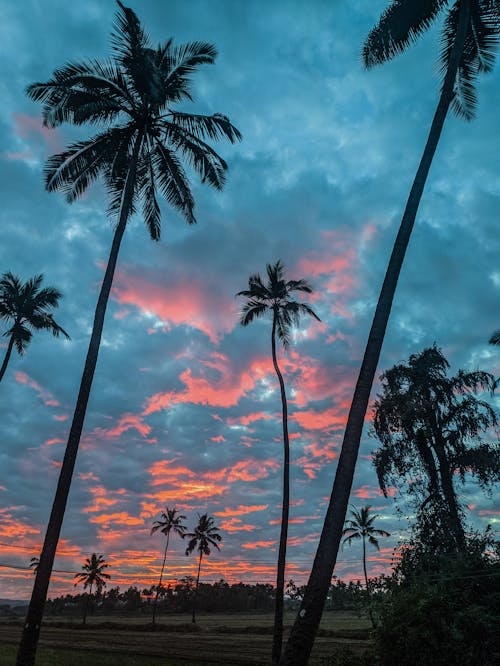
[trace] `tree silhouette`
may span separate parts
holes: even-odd
[[[448,8],[448,0],[392,0],[367,38],[363,50],[363,61],[367,68],[383,63],[400,53],[417,40],[433,23],[440,13],[445,13],[440,60],[443,77],[441,93],[421,160],[409,196],[392,252],[376,308],[349,412],[332,491],[319,544],[302,604],[289,637],[281,664],[307,664],[319,624],[340,545],[367,407],[399,276],[429,171],[449,108],[466,120],[472,120],[476,103],[475,82],[478,74],[492,70],[500,31],[500,5],[497,0],[457,0]]]
[[[366,564],[366,540],[368,539],[369,544],[380,550],[377,537],[389,537],[390,535],[387,531],[374,528],[373,523],[378,518],[377,514],[370,514],[371,507],[368,505],[359,510],[354,507],[351,511],[351,519],[346,520],[342,535],[344,537],[343,544],[351,545],[353,540],[362,539],[363,553],[363,568],[365,580],[366,590],[369,591],[369,585]]]
[[[427,505],[426,512],[431,511],[436,529],[444,533],[450,549],[463,549],[465,541],[462,513],[455,488],[458,478],[464,483],[466,474],[474,475],[485,490],[500,479],[500,452],[492,446],[482,442],[476,443],[479,436],[497,424],[496,414],[488,403],[477,398],[473,393],[492,389],[494,376],[482,371],[466,372],[460,369],[456,376],[447,377],[449,364],[440,350],[434,346],[410,357],[408,363],[398,364],[381,375],[382,391],[374,405],[374,431],[381,444],[373,458],[381,489],[386,494],[391,483],[400,487],[406,479],[407,492],[417,497],[417,507],[420,511]]]
[[[103,177],[110,195],[109,213],[117,221],[111,248],[96,308],[93,327],[77,400],[59,480],[18,654],[18,666],[33,666],[48,586],[63,519],[98,355],[105,314],[121,243],[127,222],[138,204],[142,202],[142,213],[151,239],[158,240],[160,236],[160,210],[157,198],[158,190],[189,224],[195,223],[194,200],[186,173],[181,163],[181,157],[210,185],[219,190],[223,187],[227,165],[205,141],[225,138],[232,142],[242,137],[226,116],[218,113],[207,117],[174,110],[176,103],[192,100],[190,89],[191,76],[201,65],[214,63],[217,49],[208,43],[198,41],[175,47],[171,39],[154,48],[134,12],[118,1],[119,9],[112,41],[114,59],[102,63],[92,60],[81,63],[70,63],[55,71],[53,78],[46,83],[35,83],[26,90],[33,100],[42,102],[44,123],[51,128],[67,121],[77,125],[88,123],[108,126],[90,139],[73,144],[64,152],[49,158],[45,171],[47,190],[63,190],[69,203],[77,199],[98,176]]]
[[[84,608],[83,623],[85,626],[90,601],[92,596],[92,588],[95,586],[97,596],[106,585],[106,580],[111,576],[103,571],[109,567],[103,556],[93,553],[90,558],[87,558],[82,568],[82,572],[75,574],[74,578],[77,580],[75,587],[82,582],[84,590],[89,588],[89,592],[87,598]]]
[[[152,623],[155,624],[156,613],[158,598],[160,592],[165,564],[171,530],[180,537],[184,538],[186,534],[186,528],[182,521],[187,519],[185,515],[178,515],[178,510],[174,507],[171,509],[167,506],[166,511],[161,514],[161,520],[155,521],[151,530],[151,534],[159,531],[166,536],[166,542],[160,576],[153,605]]]
[[[186,533],[185,537],[189,538],[189,542],[185,552],[187,556],[196,549],[199,554],[199,559],[197,575],[195,592],[193,600],[192,615],[192,622],[195,623],[196,603],[198,594],[201,565],[203,555],[210,556],[212,546],[220,550],[218,543],[222,542],[222,538],[219,533],[218,529],[214,524],[214,519],[206,514],[199,516],[199,521],[193,532]]]
[[[289,346],[291,327],[299,324],[300,314],[306,314],[320,320],[311,307],[304,303],[292,300],[292,292],[312,293],[312,287],[304,280],[285,280],[283,263],[279,260],[273,265],[267,264],[268,283],[264,284],[259,274],[250,275],[248,289],[238,292],[237,296],[244,296],[247,300],[242,309],[240,323],[245,327],[257,318],[270,314],[272,318],[271,349],[274,368],[279,382],[281,395],[284,455],[283,474],[283,492],[282,511],[277,574],[274,627],[273,636],[272,659],[273,664],[277,664],[281,654],[283,635],[283,611],[287,540],[289,513],[289,465],[290,455],[287,401],[284,380],[277,361],[276,348],[276,335],[285,349]]]
[[[0,382],[4,375],[14,347],[20,355],[24,354],[33,336],[33,331],[48,330],[56,337],[63,336],[70,340],[68,333],[54,320],[51,310],[57,308],[62,295],[60,291],[52,287],[41,288],[43,275],[37,275],[24,283],[16,276],[7,271],[0,279],[0,320],[5,320],[10,327],[3,335],[10,338],[6,353],[0,369]]]
[[[29,567],[31,568],[34,575],[36,574],[38,569],[39,563],[39,557],[34,556],[34,557],[31,558],[30,561]]]
[[[489,340],[489,344],[493,345],[498,346],[500,345],[500,329],[494,331]]]

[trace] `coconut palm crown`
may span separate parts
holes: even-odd
[[[210,556],[212,546],[220,551],[219,543],[223,540],[218,529],[214,523],[214,519],[206,514],[199,516],[199,520],[193,532],[186,533],[186,537],[190,540],[184,554],[189,555],[196,549],[199,554],[197,575],[195,593],[193,600],[192,617],[192,622],[195,623],[196,619],[196,603],[198,594],[201,565],[203,555]]]
[[[63,336],[69,340],[69,335],[55,320],[51,311],[58,307],[59,301],[62,295],[58,289],[51,287],[42,288],[43,275],[37,275],[23,283],[21,279],[10,272],[6,272],[0,279],[0,320],[6,321],[9,328],[2,334],[9,339],[7,350],[0,371],[0,382],[4,375],[14,347],[20,355],[23,355],[32,339],[34,331],[43,330],[48,330],[56,337]]]
[[[358,509],[354,506],[351,510],[351,518],[346,520],[342,535],[344,537],[343,544],[351,545],[354,540],[362,539],[363,551],[363,565],[366,587],[367,591],[369,586],[366,565],[366,540],[379,551],[380,549],[377,537],[389,537],[390,535],[387,531],[378,529],[373,526],[374,521],[379,517],[377,514],[371,514],[371,507],[368,505]]]

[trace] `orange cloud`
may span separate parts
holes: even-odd
[[[257,527],[254,525],[244,524],[240,519],[236,518],[231,518],[230,520],[222,521],[220,524],[220,529],[227,532],[249,531],[253,531]]]
[[[130,429],[135,429],[145,438],[151,433],[151,427],[144,422],[141,416],[127,413],[120,417],[117,425],[109,429],[98,428],[93,432],[97,436],[107,438],[117,438],[126,431]]]
[[[273,546],[277,543],[274,539],[269,541],[259,541],[243,543],[241,546],[244,549],[252,550],[260,548],[269,548]]]
[[[24,372],[20,371],[16,371],[14,376],[16,381],[21,384],[26,385],[35,390],[38,394],[38,395],[45,405],[55,407],[61,406],[60,405],[59,401],[48,391],[42,387],[34,380],[30,377]]]
[[[235,509],[227,508],[223,511],[214,512],[214,515],[220,517],[233,517],[237,516],[246,515],[250,513],[258,511],[262,511],[268,509],[268,504],[264,505],[240,505]]]
[[[136,306],[143,315],[156,318],[167,330],[172,326],[188,326],[199,330],[206,334],[213,343],[217,344],[222,334],[229,332],[237,325],[237,306],[233,299],[223,294],[216,294],[201,281],[197,283],[192,275],[179,281],[166,286],[129,272],[118,272],[112,292],[114,297],[120,304]],[[123,309],[119,314],[126,316]]]
[[[90,518],[89,522],[106,526],[113,523],[130,526],[135,525],[143,525],[145,520],[132,516],[126,512],[116,512],[118,513],[104,514]]]

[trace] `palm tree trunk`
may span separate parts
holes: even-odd
[[[53,504],[30,602],[22,634],[17,656],[16,666],[34,666],[36,652],[47,593],[55,555],[62,525],[89,397],[98,356],[106,309],[121,244],[132,202],[136,170],[143,132],[139,132],[135,142],[127,176],[124,186],[118,224],[114,234],[110,253],[96,308],[93,327],[74,414]]]
[[[349,499],[364,421],[373,382],[399,276],[425,184],[454,92],[454,85],[470,19],[470,2],[463,2],[460,6],[457,33],[450,57],[442,91],[424,150],[409,196],[386,273],[376,309],[350,409],[330,500],[320,540],[303,600],[280,662],[282,666],[307,664],[321,618],[324,605],[336,561]]]
[[[272,654],[272,665],[278,665],[282,649],[283,633],[284,588],[289,510],[289,466],[290,454],[288,428],[287,403],[284,381],[277,362],[276,351],[276,311],[273,316],[272,339],[272,355],[273,363],[280,385],[282,408],[283,440],[284,449],[283,480],[282,513],[278,559],[273,637]]]
[[[365,537],[364,534],[362,538],[363,544],[363,566],[365,581],[366,588],[367,592],[369,592],[369,588],[367,572],[366,563],[366,548]]]
[[[195,595],[193,600],[192,617],[192,623],[195,623],[196,621],[195,615],[196,611],[196,605],[198,594],[199,583],[201,566],[203,552],[204,551],[200,550],[199,564],[198,567],[197,578],[195,591]]]
[[[437,444],[435,449],[439,464],[439,474],[441,481],[441,486],[443,494],[448,510],[451,530],[455,538],[457,547],[462,550],[465,548],[465,535],[463,525],[460,516],[456,494],[453,485],[452,475],[449,468],[449,464],[445,454],[444,449],[441,445]]]
[[[13,348],[14,342],[14,335],[12,335],[9,341],[7,349],[2,365],[0,369],[0,381],[2,380],[9,362]]]
[[[91,597],[92,591],[92,585],[91,583],[89,592],[87,595],[86,602],[84,608],[84,612],[82,624],[86,626],[86,620],[88,612]]]
[[[162,580],[166,559],[169,542],[169,537],[170,531],[167,534],[167,539],[165,548],[163,561],[161,570],[159,582],[154,600],[153,609],[152,624],[155,625],[156,611],[158,598],[161,586]]]

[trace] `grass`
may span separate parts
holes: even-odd
[[[160,624],[153,629],[149,617],[112,617],[94,616],[89,618],[87,626],[83,627],[77,618],[47,618],[41,633],[38,666],[154,666],[264,666],[269,664],[272,638],[272,614],[243,613],[225,614],[200,614],[196,626],[190,623],[185,615],[165,615],[160,617]],[[370,646],[368,621],[349,611],[325,612],[315,644],[310,664],[320,666],[347,662],[337,660],[336,655],[348,648],[360,656]],[[0,665],[14,666],[16,645],[21,633],[21,622],[0,624]],[[291,612],[285,616],[285,626],[289,629],[296,615]]]

